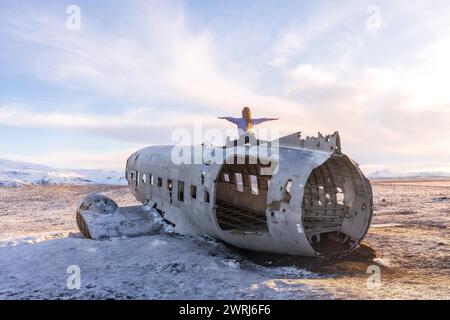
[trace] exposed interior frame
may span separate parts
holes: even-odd
[[[271,176],[261,175],[261,167],[257,164],[224,164],[216,180],[215,205],[215,211],[219,225],[222,230],[231,230],[268,232],[266,213],[268,188]]]
[[[371,192],[366,187],[364,177],[360,175],[354,165],[345,157],[335,155],[320,166],[314,169],[308,179],[304,189],[304,195],[302,207],[303,213],[302,217],[305,233],[313,249],[320,254],[327,255],[332,255],[349,251],[362,239],[371,220],[361,215],[371,215]],[[360,222],[368,220],[367,224]]]

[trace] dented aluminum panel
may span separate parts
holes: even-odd
[[[174,146],[152,146],[133,153],[127,161],[126,176],[132,193],[142,203],[156,208],[164,218],[174,224],[176,233],[192,235],[208,235],[244,249],[295,255],[321,255],[326,256],[346,253],[357,247],[369,228],[372,215],[372,194],[370,183],[351,159],[341,153],[340,137],[337,132],[332,135],[302,139],[299,132],[271,142],[277,145],[277,153],[266,156],[262,165],[257,154],[251,152],[252,144],[222,147],[190,146],[186,163],[173,163]],[[209,160],[198,162],[198,154],[207,153]],[[217,157],[224,157],[225,162],[210,161]]]

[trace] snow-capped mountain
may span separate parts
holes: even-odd
[[[450,178],[450,172],[416,172],[404,173],[396,172],[389,170],[383,170],[377,171],[369,174],[366,176],[370,179],[425,179],[448,178]]]
[[[103,170],[83,169],[58,169],[42,165],[6,160],[0,159],[0,186],[40,185],[55,184],[72,184],[79,185],[96,184],[119,185],[126,185],[126,180],[124,176],[124,172]]]

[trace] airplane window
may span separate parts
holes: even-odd
[[[139,187],[139,173],[140,172],[136,171],[136,187]]]
[[[242,174],[240,173],[235,173],[236,179],[236,185],[237,191],[242,192],[243,192],[243,181]]]
[[[292,181],[293,180],[289,179],[286,184],[285,186],[285,190],[283,200],[284,202],[289,203],[291,198],[291,195]]]
[[[291,192],[292,182],[293,181],[289,179],[286,185],[286,190],[289,194]]]
[[[205,180],[206,172],[202,172],[201,179],[201,184],[203,185]]]
[[[182,181],[178,181],[178,201],[183,202],[184,202],[184,182]]]
[[[258,184],[257,177],[254,175],[250,175],[251,189],[251,193],[255,195],[258,195]]]
[[[150,185],[154,185],[154,177],[150,172],[149,174],[149,183]]]
[[[197,193],[197,186],[193,185],[191,185],[190,191],[190,195],[192,199],[196,199]]]

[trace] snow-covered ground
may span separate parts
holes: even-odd
[[[436,172],[432,171],[428,172],[429,171],[419,172],[395,172],[390,170],[384,169],[385,170],[376,171],[368,174],[367,177],[370,179],[429,179],[450,178],[450,172]]]
[[[448,229],[450,225],[450,202],[432,200],[450,197],[450,181],[373,181],[375,214],[371,227],[365,241],[370,246],[343,259],[328,261],[299,257],[270,255],[243,251],[206,237],[185,237],[170,232],[169,227],[148,236],[136,238],[121,238],[99,241],[81,239],[75,221],[75,211],[84,195],[93,192],[104,192],[122,206],[136,205],[136,201],[126,187],[110,186],[64,186],[51,185],[16,188],[0,188],[0,299],[102,299],[106,298],[129,299],[257,299],[353,299],[357,298],[370,299],[450,299],[450,239]],[[381,283],[380,288],[368,289],[367,282],[370,276],[368,267],[380,267]],[[68,289],[73,273],[78,267],[80,272],[80,289]]]
[[[0,299],[105,299],[109,298],[126,299],[210,299],[251,299],[255,298],[268,299],[298,299],[329,298],[330,294],[325,290],[305,284],[291,286],[282,282],[291,279],[309,279],[320,278],[318,274],[301,267],[296,267],[289,263],[280,267],[261,266],[244,257],[234,249],[212,239],[201,237],[187,237],[174,234],[169,225],[152,235],[136,238],[115,238],[103,241],[84,240],[78,232],[75,221],[76,209],[85,195],[94,191],[104,192],[110,196],[121,206],[138,204],[125,187],[109,186],[67,186],[47,185],[43,186],[26,186],[22,188],[0,188],[0,295]],[[69,266],[78,266],[80,270],[80,289],[67,289],[68,270]]]
[[[80,185],[95,184],[118,185],[126,185],[126,180],[124,176],[124,172],[118,171],[113,171],[89,169],[58,169],[40,165],[0,159],[0,186],[10,186],[14,187],[24,185],[46,185],[50,184],[65,185]]]
[[[302,278],[309,279],[320,278],[316,273],[294,267],[262,267],[242,258],[220,243],[206,238],[192,238],[163,233],[144,237],[103,241],[86,240],[69,236],[40,242],[36,239],[27,238],[22,241],[11,242],[3,241],[0,251],[0,299],[70,299],[298,299],[331,298],[326,290],[314,288],[306,284],[296,284],[291,291],[285,280]],[[80,269],[80,289],[69,289],[67,285],[76,284],[71,277],[73,268]],[[284,279],[281,283],[275,279]]]

